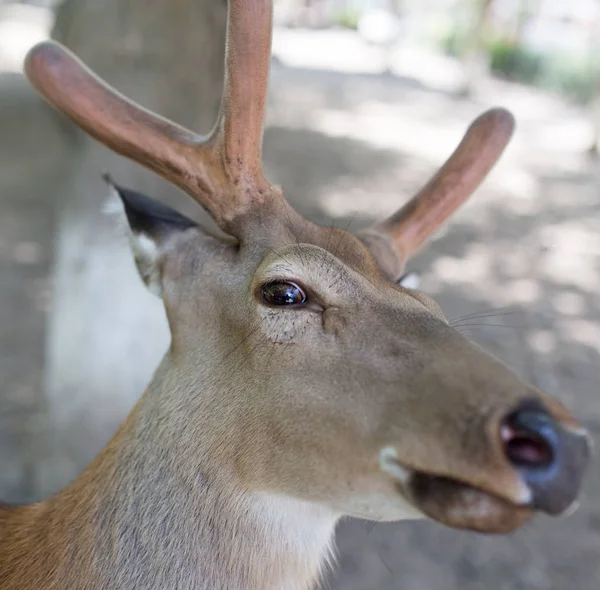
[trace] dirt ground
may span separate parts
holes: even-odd
[[[464,322],[471,335],[526,378],[564,400],[585,423],[597,441],[600,437],[599,353],[600,345],[600,167],[579,152],[583,114],[561,101],[508,84],[490,82],[471,100],[429,88],[414,79],[283,67],[274,67],[265,150],[269,177],[284,186],[289,200],[305,215],[321,222],[357,228],[392,211],[419,187],[453,149],[471,119],[493,103],[508,106],[517,114],[519,129],[508,153],[473,200],[410,266],[423,271],[422,289],[436,298],[450,318],[479,311],[501,314]],[[23,502],[40,495],[33,473],[39,461],[39,444],[48,425],[43,387],[46,321],[51,299],[51,278],[59,179],[69,171],[73,148],[65,125],[33,95],[20,75],[0,73],[0,376],[0,498]],[[374,525],[356,521],[343,522],[338,535],[339,566],[323,587],[339,590],[592,590],[600,587],[600,475],[597,458],[586,483],[580,510],[570,518],[558,521],[542,518],[509,537],[484,537],[423,522]],[[84,438],[72,443],[85,446]]]

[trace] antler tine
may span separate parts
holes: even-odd
[[[70,118],[87,133],[114,151],[143,165],[179,187],[207,209],[221,228],[234,234],[239,230],[237,220],[255,204],[281,194],[263,178],[260,162],[263,124],[271,53],[272,16],[272,0],[229,0],[225,90],[219,120],[210,136],[205,137],[192,132],[147,110],[123,96],[99,78],[68,50],[59,44],[51,41],[41,42],[30,51],[25,62],[25,72],[31,82],[47,101]]]
[[[232,179],[243,186],[238,189],[239,197],[254,201],[259,200],[264,193],[256,191],[271,188],[262,175],[261,154],[266,101],[271,59],[272,19],[272,0],[229,0],[229,9],[227,35],[225,84],[219,119],[213,134],[211,143],[222,159]],[[249,189],[253,195],[246,194]]]
[[[202,145],[203,137],[149,111],[123,96],[99,78],[66,48],[52,41],[44,41],[30,50],[25,62],[25,72],[31,83],[49,103],[68,117],[90,135],[114,151],[147,167],[192,195],[198,193],[198,185],[202,185],[206,192],[210,184],[210,175],[207,166],[199,166],[198,148]]]
[[[485,178],[500,157],[511,138],[515,123],[512,114],[505,109],[495,108],[484,113],[472,123],[458,147],[441,168],[421,190],[397,212],[383,222],[363,232],[362,238],[372,249],[378,251],[378,258],[387,262],[385,270],[396,279],[400,274],[405,263],[421,246],[434,231],[443,224],[460,205],[472,194]]]

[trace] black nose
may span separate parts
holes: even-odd
[[[532,507],[553,514],[560,514],[569,508],[576,499],[590,455],[590,444],[586,434],[569,430],[552,418],[546,410],[536,403],[528,403],[507,417],[501,427],[501,436],[507,458],[520,472],[532,494]]]

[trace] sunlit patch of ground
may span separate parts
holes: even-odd
[[[49,10],[32,6],[17,4],[0,5],[0,72],[21,72],[24,58],[27,52],[32,45],[47,38],[52,24],[53,19]]]

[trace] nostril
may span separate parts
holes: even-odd
[[[550,466],[553,460],[553,451],[550,445],[540,437],[531,433],[516,431],[508,426],[504,425],[501,430],[501,436],[505,446],[505,451],[508,458],[514,465],[519,467],[542,468]]]
[[[554,430],[552,420],[544,411],[525,411],[518,411],[508,416],[501,426],[500,433],[506,455],[510,462],[517,467],[529,469],[548,469],[555,461],[555,444],[556,434]]]

